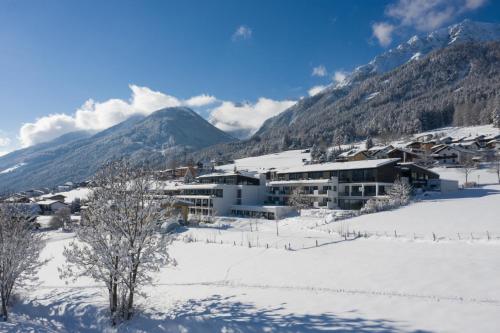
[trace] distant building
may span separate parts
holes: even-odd
[[[41,214],[46,215],[50,215],[54,214],[61,209],[69,206],[63,202],[55,200],[42,200],[44,201],[39,201],[35,203],[40,207]]]

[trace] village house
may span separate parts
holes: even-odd
[[[61,209],[66,208],[69,206],[63,202],[55,200],[42,200],[44,201],[39,201],[35,203],[40,207],[40,211],[42,215],[52,215],[54,214]]]

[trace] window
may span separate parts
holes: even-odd
[[[385,186],[381,185],[379,186],[379,190],[378,194],[381,195],[385,195],[386,193],[386,191]]]
[[[360,185],[356,186],[352,186],[351,195],[352,196],[361,196],[362,194],[362,186],[358,186]]]
[[[367,196],[375,196],[376,194],[376,186],[369,185],[371,186],[365,186],[364,189],[364,195]]]

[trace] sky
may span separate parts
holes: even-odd
[[[285,110],[301,98],[317,93],[327,85],[342,81],[347,73],[415,34],[422,34],[467,19],[489,22],[500,22],[500,0],[403,0],[323,1],[319,0],[205,1],[146,1],[0,0],[0,154],[53,139],[65,133],[77,130],[99,131],[115,124],[134,114],[148,114],[160,108],[171,106],[189,106],[222,130],[248,135],[256,131],[264,120]]]

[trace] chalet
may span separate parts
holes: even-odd
[[[429,152],[436,143],[435,141],[419,142],[421,141],[412,141],[404,147],[412,150],[416,152]]]
[[[471,159],[476,156],[475,152],[471,150],[460,147],[462,146],[449,145],[445,145],[433,151],[431,155],[433,159],[437,161],[440,164],[449,165],[453,165],[458,164],[467,159]]]
[[[375,146],[369,149],[368,151],[369,155],[373,158],[381,159],[382,158],[388,158],[388,152],[394,149],[395,148],[391,145],[386,145],[388,146]]]
[[[490,149],[498,151],[500,151],[500,139],[495,139],[488,141],[486,145],[487,148]]]
[[[404,162],[411,162],[417,160],[420,156],[416,153],[404,148],[395,148],[387,152],[387,158],[397,158]]]
[[[55,213],[61,209],[69,206],[63,202],[55,200],[42,200],[44,201],[39,201],[35,203],[40,207],[41,214],[46,215],[51,215]]]
[[[168,169],[156,172],[156,177],[160,180],[178,179],[183,178],[187,178],[188,180],[192,180],[197,176],[198,168],[194,166],[188,166],[184,167],[181,167]]]
[[[350,150],[342,153],[337,157],[337,161],[339,162],[346,161],[358,161],[370,159],[371,157],[368,151],[364,150],[352,149]]]
[[[459,147],[466,149],[470,151],[477,151],[481,149],[481,146],[477,140],[472,140],[470,141],[463,141],[454,145],[454,146]]]

